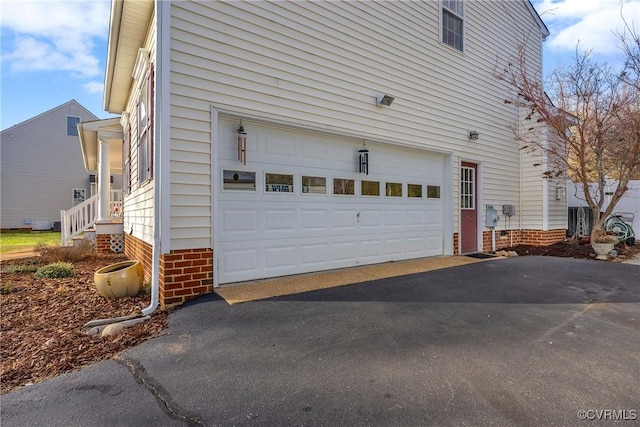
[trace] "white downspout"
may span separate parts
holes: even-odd
[[[157,36],[156,59],[156,67],[154,91],[155,109],[154,143],[156,149],[153,161],[154,179],[154,216],[152,256],[151,299],[150,305],[142,310],[143,315],[148,315],[154,312],[159,304],[159,266],[161,250],[168,242],[162,240],[167,238],[164,227],[168,219],[164,217],[168,212],[168,206],[163,206],[166,202],[162,196],[164,191],[168,196],[169,186],[168,178],[169,164],[169,122],[168,118],[169,110],[168,104],[170,87],[168,83],[169,59],[168,51],[169,46],[170,16],[170,2],[156,0],[156,32]]]
[[[168,103],[168,80],[164,70],[169,70],[168,55],[164,54],[163,49],[168,48],[169,32],[169,25],[162,26],[163,18],[169,17],[170,7],[169,1],[156,0],[156,32],[161,36],[157,38],[155,86],[154,84],[155,115],[154,136],[155,154],[153,160],[154,182],[154,215],[152,257],[151,288],[151,298],[150,305],[143,309],[142,314],[106,319],[99,319],[88,322],[83,326],[85,333],[92,335],[100,333],[112,325],[117,328],[126,327],[150,319],[150,315],[156,310],[159,304],[159,264],[160,254],[162,250],[163,224],[167,224],[167,220],[161,215],[169,211],[161,205],[161,196],[163,188],[168,191],[168,165],[169,143],[163,140],[168,137],[168,117],[163,116],[169,112]]]

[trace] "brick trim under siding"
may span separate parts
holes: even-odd
[[[496,229],[496,236],[495,240],[496,244],[496,250],[522,244],[524,245],[543,246],[550,245],[565,240],[566,236],[566,229],[557,229],[545,231],[541,230],[527,229],[529,230],[507,230],[504,236],[501,236],[501,231]],[[491,231],[483,231],[483,251],[488,252],[492,251],[492,240]],[[459,247],[459,233],[453,233],[453,255],[460,254]]]
[[[521,244],[539,246],[543,246],[548,245],[562,241],[566,239],[566,229],[555,229],[553,230],[544,231],[540,230],[521,230]]]
[[[111,243],[110,245],[111,235],[109,234],[97,234],[96,237],[96,252],[101,253],[110,253],[111,251]]]
[[[199,248],[201,249],[175,250],[167,254],[161,254],[160,259],[159,282],[159,307],[163,310],[182,304],[190,299],[200,295],[213,292],[213,251],[209,248]],[[150,281],[152,268],[152,246],[147,243],[125,233],[125,253],[128,258],[141,260],[145,271],[145,280]]]
[[[141,261],[144,269],[145,277],[145,283],[149,283],[151,279],[152,265],[152,245],[125,233],[125,237],[124,252],[127,258]]]
[[[179,305],[197,296],[213,292],[213,251],[209,248],[202,248],[198,249],[176,250],[166,254],[162,254],[160,258],[160,305],[163,310]]]

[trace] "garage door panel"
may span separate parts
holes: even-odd
[[[384,241],[384,253],[387,257],[391,257],[393,259],[399,259],[402,257],[404,250],[404,239],[400,238],[386,238]]]
[[[357,259],[356,257],[357,249],[357,243],[353,241],[349,240],[345,241],[344,240],[335,242],[330,246],[331,253],[330,258],[332,262],[341,262],[347,261],[354,264]]]
[[[423,209],[411,209],[411,208],[406,211],[406,222],[407,226],[415,226],[422,227],[426,225],[427,218],[427,212]]]
[[[359,211],[360,213],[359,222],[360,220],[360,226],[362,229],[375,228],[380,228],[383,224],[383,216],[382,212],[378,209],[363,209]]]
[[[375,259],[380,257],[383,252],[383,246],[384,244],[383,240],[379,238],[373,239],[366,239],[361,241],[360,248],[360,257],[361,261],[366,261]]]
[[[404,211],[397,209],[385,209],[384,214],[384,226],[388,228],[389,227],[393,227],[400,228],[405,225]]]
[[[222,212],[222,232],[246,234],[255,234],[258,230],[258,209],[224,209]]]
[[[266,247],[264,252],[265,258],[265,268],[267,271],[275,269],[279,269],[292,266],[292,260],[295,260],[296,256],[296,247],[293,245],[284,245],[278,246]]]
[[[297,224],[297,209],[280,209],[264,208],[265,228],[265,233],[273,232],[277,233],[287,231],[294,232],[296,229],[295,225]]]
[[[323,209],[316,208],[308,209],[302,208],[300,211],[300,226],[301,230],[306,231],[328,231],[330,227],[329,226],[329,221],[330,217],[329,214],[330,210],[325,208]]]
[[[329,247],[329,243],[310,243],[306,244],[302,244],[300,252],[301,254],[301,264],[306,267],[322,266],[326,264],[326,255],[328,251]]]
[[[409,254],[418,254],[424,251],[426,246],[425,242],[425,238],[421,236],[415,237],[408,237],[406,240],[406,252]]]
[[[336,230],[345,231],[350,231],[355,232],[356,229],[357,213],[354,209],[333,209],[330,213],[330,218],[332,222],[332,228]]]
[[[258,263],[259,257],[259,252],[257,247],[252,248],[245,248],[239,249],[227,248],[224,253],[222,259],[222,265],[221,267],[225,273],[232,274],[247,274],[249,275],[259,273]]]

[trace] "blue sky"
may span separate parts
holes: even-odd
[[[110,117],[102,108],[102,100],[109,20],[110,0],[0,0],[1,47],[0,110],[0,129],[5,129],[66,102],[75,99],[100,118]],[[640,0],[533,0],[533,4],[550,30],[551,35],[544,44],[545,69],[547,73],[562,64],[569,64],[579,41],[580,50],[592,49],[596,60],[619,66],[619,51],[613,31],[622,28],[621,14],[640,30]]]

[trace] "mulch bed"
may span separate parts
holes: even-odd
[[[36,279],[33,272],[17,273],[5,272],[10,265],[47,265],[38,257],[9,260],[0,262],[2,273],[0,277],[0,302],[1,308],[0,331],[0,372],[1,376],[0,393],[5,393],[17,387],[42,381],[64,372],[76,369],[111,357],[158,334],[168,326],[167,314],[158,310],[153,314],[151,319],[126,329],[114,336],[105,337],[85,335],[81,329],[83,325],[91,320],[115,317],[137,313],[150,304],[150,296],[144,293],[132,298],[106,299],[97,292],[93,283],[93,275],[98,268],[128,259],[122,255],[112,254],[94,254],[74,263],[74,276],[69,278],[49,279]]]
[[[546,246],[519,245],[504,249],[515,251],[519,256],[534,255],[578,258],[593,259],[597,256],[589,244],[581,244],[577,241],[573,240],[569,240]],[[640,253],[640,245],[631,246],[627,246],[623,244],[618,244],[615,248],[618,255],[616,261],[621,261]]]

